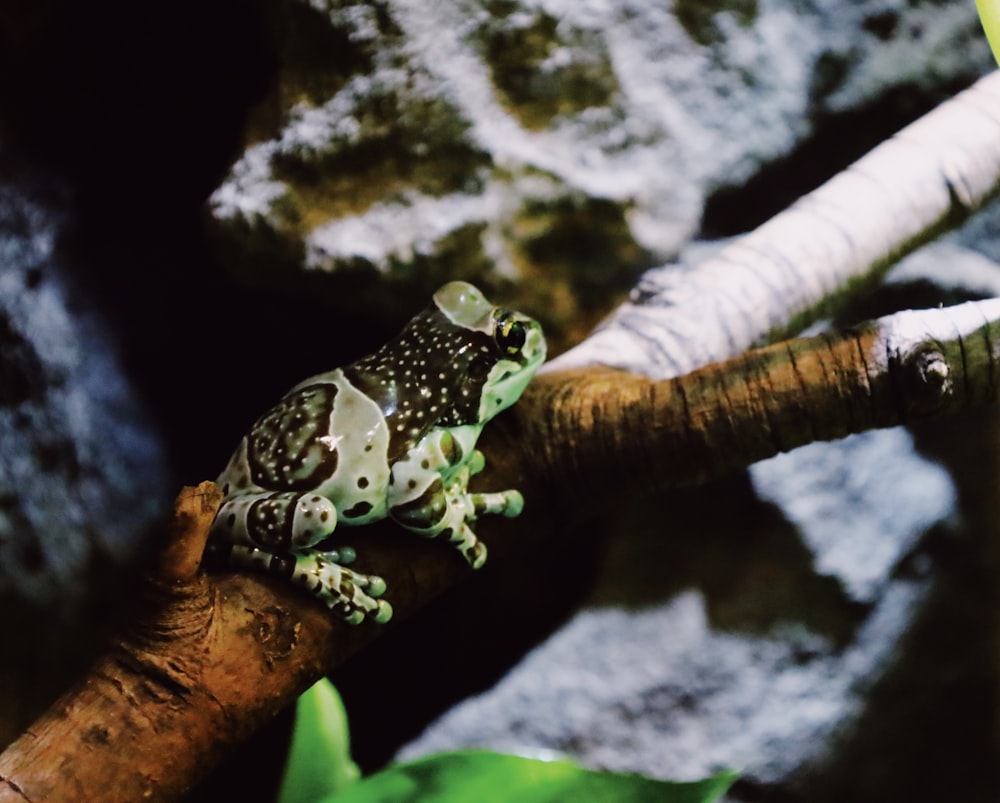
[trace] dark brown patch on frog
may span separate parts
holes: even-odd
[[[399,336],[376,352],[343,369],[344,376],[357,389],[377,404],[384,414],[389,432],[388,460],[390,464],[402,458],[414,443],[435,427],[476,423],[482,388],[490,370],[501,356],[492,337],[484,332],[454,324],[433,304],[409,322]]]
[[[422,530],[431,529],[443,520],[447,512],[447,502],[440,477],[436,477],[420,496],[415,499],[391,508],[389,513],[393,519],[403,525],[413,529]]]
[[[322,383],[303,388],[287,396],[257,421],[247,436],[247,460],[253,482],[263,488],[279,490],[308,491],[318,486],[335,472],[338,462],[337,449],[322,439],[328,438],[337,389],[332,383]]]
[[[372,504],[366,501],[362,501],[357,503],[350,508],[343,511],[341,515],[345,518],[358,518],[364,516],[372,510]]]
[[[291,544],[295,507],[295,501],[273,495],[269,495],[253,502],[247,512],[246,524],[248,533],[256,544],[269,550],[284,549]]]
[[[268,565],[268,571],[287,579],[292,577],[296,564],[294,557],[290,555],[273,555]]]
[[[457,440],[452,436],[450,432],[444,432],[440,440],[440,446],[443,455],[447,463],[452,466],[456,465],[461,461],[463,454],[461,446]]]

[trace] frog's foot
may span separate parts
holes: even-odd
[[[522,494],[517,489],[499,492],[487,493],[477,493],[469,494],[469,499],[472,505],[475,517],[485,514],[499,514],[509,518],[519,516],[523,509],[524,503]]]
[[[388,622],[392,615],[392,607],[388,602],[378,599],[386,590],[385,580],[377,576],[361,574],[346,568],[342,564],[354,560],[354,550],[348,547],[321,552],[274,554],[258,548],[237,544],[216,543],[212,545],[212,554],[232,566],[267,572],[291,581],[303,587],[351,624],[357,624],[367,619],[380,623]]]
[[[251,547],[258,547],[271,552],[280,552],[312,546],[330,535],[336,527],[337,517],[335,508],[329,500],[314,493],[278,492],[260,492],[232,496],[221,505],[212,526],[212,534],[224,541]]]
[[[310,551],[293,555],[294,565],[289,575],[290,579],[308,590],[351,624],[357,624],[368,618],[380,624],[389,621],[393,613],[391,605],[387,601],[379,599],[386,591],[386,583],[380,576],[359,573],[345,567],[342,560],[338,560],[345,551],[350,552],[349,558],[353,560],[353,549],[346,548],[341,550],[329,552]]]

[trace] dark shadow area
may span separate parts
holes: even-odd
[[[365,353],[395,331],[395,322],[371,322],[322,305],[308,293],[293,294],[239,286],[220,267],[204,229],[203,204],[238,153],[251,105],[262,98],[278,66],[273,30],[282,5],[232,0],[189,1],[153,6],[118,0],[96,0],[80,4],[17,0],[0,15],[0,128],[12,153],[64,178],[70,186],[76,224],[68,242],[60,244],[71,256],[83,304],[98,306],[114,327],[126,372],[146,401],[168,443],[177,485],[213,477],[253,419],[302,378]],[[414,310],[400,310],[399,323],[423,303],[415,299]]]
[[[837,650],[853,641],[856,629],[870,613],[868,606],[851,599],[836,578],[816,573],[813,556],[792,524],[773,505],[758,500],[746,471],[702,486],[662,492],[654,498],[636,500],[616,523],[608,544],[608,557],[592,602],[599,605],[628,605],[640,608],[660,603],[693,586],[703,592],[707,615],[715,630],[763,636],[784,624],[799,623],[811,632],[824,635]],[[669,522],[669,532],[664,531],[665,517]]]
[[[533,647],[549,635],[581,605],[604,559],[603,525],[589,521],[577,528],[571,528],[500,560],[490,561],[472,581],[458,586],[358,654],[330,677],[342,695],[350,718],[353,754],[365,773],[380,768],[402,746],[419,735],[428,724],[462,699],[490,688]]]

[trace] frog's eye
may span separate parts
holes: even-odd
[[[511,313],[501,313],[498,319],[494,334],[494,338],[503,355],[510,357],[515,357],[521,352],[526,340],[526,332],[522,322],[514,318]]]

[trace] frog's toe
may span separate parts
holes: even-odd
[[[476,449],[471,456],[467,464],[470,474],[479,474],[485,467],[485,458],[482,452]]]
[[[504,493],[505,499],[505,503],[502,512],[505,517],[510,518],[519,516],[523,510],[524,504],[523,494],[516,490],[511,490]]]
[[[482,541],[477,541],[465,552],[465,557],[473,569],[479,569],[485,564],[487,557],[487,547]]]
[[[376,609],[369,614],[370,618],[375,622],[379,624],[383,624],[387,622],[392,618],[393,612],[392,606],[386,600],[378,600]]]
[[[372,575],[368,577],[368,581],[366,591],[370,596],[375,598],[380,597],[385,593],[387,586],[385,580],[381,577]]]
[[[356,625],[362,623],[365,618],[364,612],[358,609],[354,609],[342,614],[345,622],[351,625]]]

